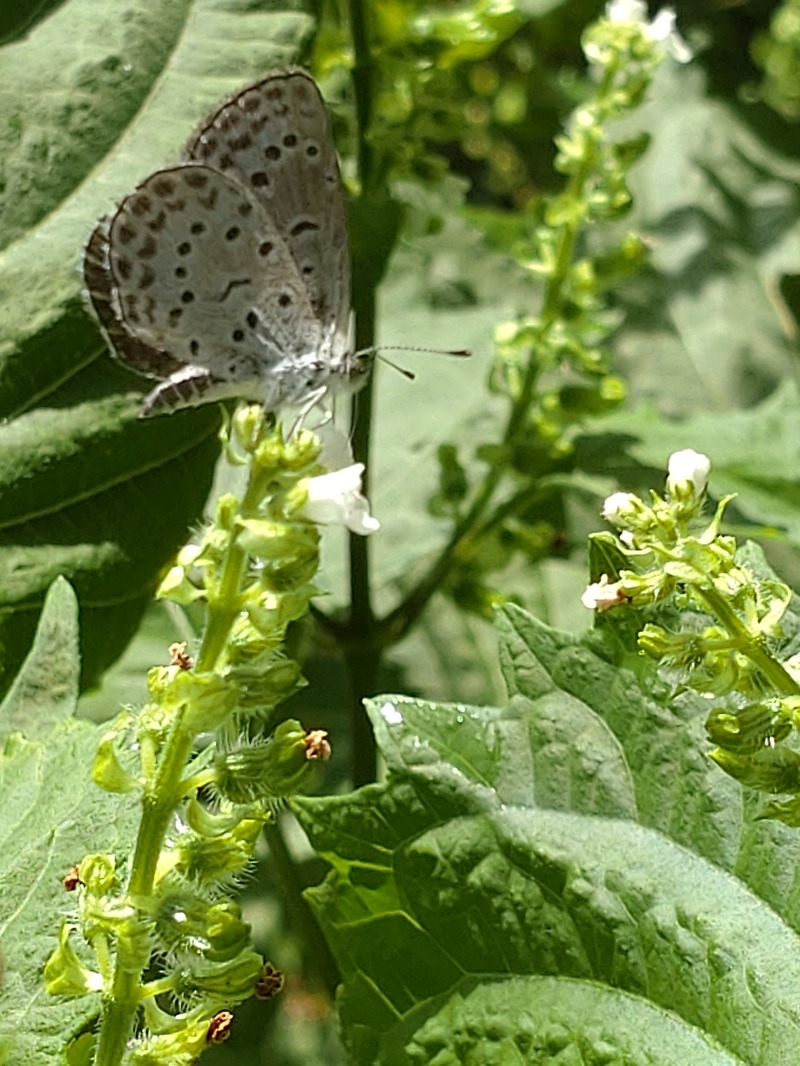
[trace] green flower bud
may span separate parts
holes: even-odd
[[[251,863],[253,848],[264,823],[264,818],[258,817],[242,818],[227,832],[208,839],[191,833],[183,833],[174,850],[174,868],[188,879],[198,884],[215,886],[227,883],[243,874]]]
[[[304,524],[272,521],[265,519],[240,519],[242,530],[239,539],[240,544],[251,554],[260,559],[279,562],[285,559],[295,557],[305,557],[316,552],[319,540],[317,532],[311,527]]]
[[[800,797],[796,797],[784,803],[774,802],[769,803],[765,807],[756,817],[761,820],[769,818],[780,821],[793,828],[800,828]]]
[[[782,636],[781,621],[790,603],[792,593],[789,587],[781,582],[770,580],[761,581],[756,590],[758,621],[758,629],[763,635],[776,638]]]
[[[183,997],[188,1001],[202,999],[204,1007],[215,1003],[221,1006],[229,1006],[251,997],[262,972],[263,959],[253,951],[245,951],[232,960],[219,964],[200,962],[191,968],[179,972],[175,985],[176,996]]]
[[[321,450],[321,443],[315,435],[306,429],[290,436],[288,441],[284,440],[280,431],[262,439],[255,453],[255,463],[264,469],[286,470],[295,473],[316,462]]]
[[[292,795],[299,791],[310,770],[308,755],[306,732],[297,720],[287,720],[279,724],[271,736],[264,741],[253,741],[225,751],[219,751],[214,759],[215,785],[220,794],[233,803],[248,803]]]
[[[262,431],[265,415],[263,407],[257,404],[247,404],[237,408],[231,420],[230,429],[230,439],[234,441],[248,454],[252,454],[257,440]]]
[[[660,626],[647,623],[638,634],[638,646],[650,657],[657,660],[666,658],[671,664],[678,665],[694,664],[705,652],[703,641],[698,635],[690,633],[672,633]]]
[[[738,755],[717,747],[709,756],[728,774],[744,784],[761,791],[776,793],[800,793],[800,754],[785,747],[765,748],[752,755]]]
[[[196,797],[192,797],[185,806],[183,814],[186,823],[190,830],[199,836],[206,837],[220,836],[238,826],[242,819],[241,811],[225,810],[215,813],[206,805],[198,801]]]
[[[87,855],[78,865],[79,876],[88,893],[98,896],[106,896],[116,891],[119,883],[116,872],[115,856],[106,854]]]
[[[218,675],[209,673],[197,674],[178,666],[152,668],[148,674],[148,687],[153,700],[152,711],[155,718],[152,722],[147,708],[140,717],[140,725],[159,734],[171,725],[171,710],[186,707],[186,716],[184,722],[187,728],[196,733],[212,731],[228,720],[235,707],[237,698],[236,686]]]
[[[44,976],[47,992],[52,995],[80,996],[90,992],[102,991],[103,983],[101,975],[84,967],[78,958],[71,944],[69,926],[65,921],[60,928],[58,945],[44,966]]]
[[[290,659],[276,657],[260,666],[258,661],[230,669],[226,675],[239,687],[239,708],[261,708],[270,709],[281,703],[305,686],[306,682],[301,673],[299,665]]]
[[[306,615],[310,599],[318,591],[314,585],[306,583],[296,590],[288,590],[279,594],[263,587],[259,584],[256,597],[248,597],[245,605],[247,620],[263,639],[262,645],[253,648],[254,634],[241,621],[235,626],[228,659],[232,664],[248,662],[265,651],[273,649],[283,642],[286,625]]]
[[[199,897],[184,892],[170,895],[160,901],[155,920],[155,929],[161,943],[168,951],[185,952],[203,957],[213,962],[229,961],[250,946],[250,927],[242,921],[239,905],[230,899],[212,905]]]
[[[192,1066],[208,1045],[208,1033],[212,1015],[204,1012],[203,1016],[184,1020],[177,1031],[147,1037],[137,1042],[127,1053],[126,1062],[133,1066]]]
[[[237,704],[238,695],[237,686],[227,679],[214,674],[196,674],[182,671],[175,679],[172,688],[174,696],[187,706],[184,721],[186,728],[195,733],[209,732],[217,728],[229,720]]]
[[[560,409],[572,418],[588,414],[597,414],[612,410],[624,401],[626,394],[621,380],[607,376],[590,386],[570,385],[562,387],[559,391]]]
[[[319,555],[318,550],[316,546],[303,553],[297,552],[293,558],[280,560],[264,567],[261,573],[262,586],[268,590],[279,593],[289,593],[299,589],[312,580],[316,573],[319,565]]]
[[[189,578],[184,566],[176,565],[170,568],[158,587],[156,594],[158,598],[167,600],[184,606],[204,599],[205,595],[205,590],[196,586]]]
[[[734,712],[721,708],[715,708],[706,720],[706,728],[710,741],[734,754],[749,755],[767,747],[771,747],[785,739],[792,732],[791,711],[784,707],[783,700],[772,699],[750,704]]]

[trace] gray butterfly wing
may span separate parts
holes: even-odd
[[[111,219],[106,219],[96,226],[86,246],[84,257],[84,277],[91,306],[105,334],[114,355],[123,363],[140,373],[153,378],[163,378],[180,369],[181,364],[166,352],[149,346],[128,331],[122,318],[110,266],[109,228]]]
[[[307,288],[312,310],[321,323],[325,344],[323,355],[332,360],[331,370],[345,369],[334,365],[349,356],[350,330],[350,265],[345,211],[340,173],[325,106],[313,78],[300,69],[273,74],[235,94],[201,125],[186,146],[185,157],[206,164],[239,180],[264,205],[288,247],[298,273]]]
[[[109,269],[118,304],[118,318],[138,343],[169,353],[184,375],[199,367],[218,381],[232,383],[227,394],[256,395],[270,406],[294,398],[315,385],[313,373],[304,382],[303,367],[313,367],[320,343],[321,327],[290,253],[275,224],[252,195],[234,179],[206,166],[186,165],[155,172],[122,202],[109,227]]]

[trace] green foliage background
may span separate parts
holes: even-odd
[[[635,228],[651,243],[648,267],[611,290],[621,324],[612,344],[630,399],[617,413],[583,419],[568,467],[553,479],[561,547],[556,558],[486,555],[480,566],[493,591],[534,611],[538,623],[512,606],[501,614],[502,669],[491,622],[439,594],[411,636],[388,655],[378,689],[406,694],[372,704],[371,716],[390,775],[385,783],[349,797],[298,802],[298,817],[337,874],[311,896],[345,980],[341,1000],[344,1043],[357,1062],[653,1062],[770,1064],[790,1060],[800,1047],[795,835],[781,825],[754,822],[755,806],[703,758],[702,709],[687,700],[679,705],[599,639],[567,635],[587,625],[577,601],[588,572],[582,546],[608,491],[660,485],[668,452],[689,445],[712,457],[714,493],[739,492],[731,519],[766,543],[783,577],[797,585],[800,443],[796,377],[800,207],[797,127],[758,98],[760,57],[778,4],[679,8],[682,30],[698,49],[691,66],[665,63],[625,135],[647,130],[652,145],[633,173],[634,208],[624,221],[588,238],[591,247]],[[216,463],[217,411],[201,410],[140,424],[136,417],[138,380],[111,363],[81,300],[80,258],[93,223],[150,170],[174,160],[193,125],[229,91],[275,67],[310,62],[331,99],[346,176],[353,177],[351,103],[339,62],[347,50],[345,26],[330,9],[244,0],[66,0],[2,8],[0,63],[0,629],[7,689],[28,651],[48,586],[64,573],[79,595],[83,690],[96,684],[134,634],[161,572],[202,513]],[[438,489],[437,447],[450,440],[469,475],[483,469],[474,449],[499,435],[502,404],[486,390],[494,327],[540,301],[517,253],[526,203],[558,187],[551,142],[567,112],[587,90],[578,43],[580,26],[601,12],[599,3],[529,0],[516,6],[383,4],[378,59],[390,71],[431,63],[430,110],[407,115],[409,143],[429,146],[393,178],[403,223],[377,303],[380,341],[473,348],[471,362],[408,355],[416,384],[378,365],[372,503],[385,528],[374,542],[373,586],[378,607],[388,609],[447,531],[427,505]],[[30,943],[37,960],[49,952],[63,905],[58,883],[100,815],[82,798],[78,837],[56,847],[77,796],[51,787],[89,757],[98,737],[90,723],[61,723],[48,750],[35,735],[3,755],[8,812],[21,810],[17,780],[34,780],[58,810],[29,797],[40,818],[23,832],[14,813],[7,847],[34,857],[3,870],[3,898],[16,901],[3,933],[6,985],[38,1038],[16,1062],[56,1062],[57,1038],[77,1029],[91,1012],[42,1003],[35,964],[20,985],[17,946]],[[321,969],[300,935],[302,904],[276,891],[274,850],[251,886],[250,916],[262,945],[290,974],[285,1004],[243,1011],[232,1040],[207,1061],[292,1063],[341,1060]],[[310,687],[292,712],[331,731],[336,751],[325,791],[343,790],[347,763],[344,677],[333,648],[304,634]],[[144,671],[179,633],[156,607],[119,664],[82,703],[99,720],[144,697]],[[399,218],[390,208],[352,219],[357,279],[381,273]],[[344,544],[330,536],[323,571],[334,603],[345,602]],[[404,32],[414,13],[453,16],[452,44]],[[289,844],[299,882],[320,881],[323,865],[297,832]],[[48,672],[36,685],[66,684],[70,715],[79,688],[70,638],[61,638],[70,681]],[[470,18],[486,29],[477,45],[463,28]],[[29,931],[48,921],[41,949]],[[121,811],[108,821],[111,850]]]

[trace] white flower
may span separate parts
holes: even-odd
[[[647,6],[644,0],[610,0],[605,9],[605,18],[613,22],[635,22],[641,24],[647,24]]]
[[[302,517],[317,524],[341,524],[354,533],[367,535],[380,529],[380,523],[369,514],[369,503],[360,491],[364,464],[356,463],[331,472],[308,479],[303,483],[308,497],[299,512]]]
[[[617,492],[606,498],[601,512],[603,517],[613,525],[624,526],[637,514],[641,507],[640,501],[634,494],[625,492]]]
[[[689,62],[692,58],[692,52],[675,28],[675,12],[670,8],[662,8],[651,23],[647,18],[647,4],[642,0],[610,0],[605,9],[605,16],[610,22],[637,23],[649,39],[655,43],[663,43],[670,54],[675,60],[681,63]]]
[[[609,585],[608,575],[603,574],[599,581],[588,586],[581,597],[581,602],[584,607],[601,612],[617,605],[627,602],[627,596],[622,592],[619,581]]]
[[[687,449],[671,454],[668,463],[667,489],[672,497],[688,494],[697,497],[702,496],[706,488],[711,467],[708,457],[691,449]]]

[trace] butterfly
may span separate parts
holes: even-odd
[[[230,397],[257,400],[270,410],[285,405],[311,406],[339,384],[353,390],[364,382],[371,360],[354,350],[350,290],[350,261],[342,183],[327,113],[316,82],[306,71],[294,68],[274,73],[234,94],[201,123],[190,139],[179,164],[154,171],[95,228],[84,251],[84,276],[90,304],[118,361],[158,382],[145,398],[141,414],[149,415]]]

